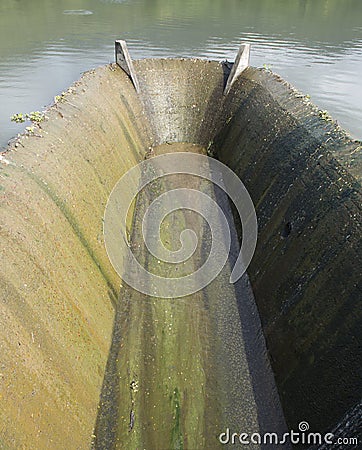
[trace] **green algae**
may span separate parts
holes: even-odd
[[[54,189],[47,183],[46,183],[33,173],[27,172],[28,176],[35,181],[40,188],[47,193],[54,203],[59,209],[63,214],[66,219],[71,226],[74,232],[92,260],[106,282],[109,288],[111,293],[110,298],[114,306],[116,305],[118,295],[111,281],[108,276],[103,269],[94,252],[90,246],[82,231],[80,226],[68,207],[64,201],[59,198]]]
[[[236,428],[242,426],[249,430],[257,430],[257,414],[246,352],[246,345],[243,341],[235,291],[229,280],[232,266],[230,262],[210,287],[183,298],[163,298],[149,297],[125,286],[121,289],[115,323],[114,350],[110,353],[109,366],[106,376],[108,387],[104,389],[96,428],[94,448],[168,448],[172,449],[195,448],[218,448],[217,433],[229,426]],[[168,190],[183,187],[199,190],[216,199],[212,184],[206,180],[177,174],[155,180],[137,195],[132,225],[130,245],[136,258],[148,271],[160,276],[176,278],[195,271],[203,262],[210,248],[210,230],[202,217],[189,210],[178,210],[166,216],[160,228],[160,239],[171,251],[176,249],[179,235],[183,229],[192,229],[197,235],[199,243],[197,250],[184,264],[167,264],[148,252],[143,242],[142,229],[142,220],[149,205],[160,195]],[[156,146],[151,153],[156,156],[167,152],[190,151],[205,154],[206,150],[202,147],[184,143]],[[129,395],[129,386],[137,379],[137,394]],[[270,404],[265,395],[263,406]]]
[[[170,448],[177,450],[183,450],[184,447],[182,434],[180,416],[181,418],[181,408],[179,390],[175,387],[173,394],[170,399],[171,401],[171,406],[173,411],[174,425],[171,432],[171,437]]]

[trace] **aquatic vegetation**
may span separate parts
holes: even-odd
[[[27,119],[24,114],[20,113],[19,113],[11,116],[11,121],[13,122],[20,123],[24,123]]]
[[[44,121],[45,119],[45,115],[43,112],[37,111],[32,111],[34,112],[26,113],[18,113],[11,116],[11,121],[18,123],[23,123],[26,121],[30,121],[34,123],[38,124]]]
[[[26,131],[28,134],[29,135],[34,135],[35,133],[35,126],[30,126],[32,127],[26,127]]]
[[[65,101],[66,92],[62,92],[60,95],[56,95],[54,98],[54,102],[55,104],[60,103]]]
[[[40,133],[41,129],[40,123],[46,119],[45,113],[38,111],[33,111],[29,113],[20,113],[12,115],[10,119],[14,122],[19,123],[23,123],[27,121],[32,123],[32,125],[25,128],[25,134],[24,132],[25,137],[32,136],[39,137],[43,137]],[[15,143],[15,148],[17,148],[19,144],[22,145],[20,140],[21,134],[17,134],[17,140]]]
[[[61,92],[61,94],[54,96],[54,104],[56,105],[59,103],[64,103],[66,100],[66,96],[69,94],[73,94],[75,93],[75,89],[74,86],[70,86],[66,91]]]
[[[34,123],[39,123],[45,120],[45,114],[39,111],[34,111],[36,112],[31,112],[30,114],[26,114],[30,121]]]

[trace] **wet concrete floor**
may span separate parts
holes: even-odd
[[[149,271],[161,276],[178,277],[191,273],[204,262],[210,249],[211,241],[209,226],[200,215],[191,210],[178,210],[166,217],[161,226],[161,237],[166,247],[174,251],[179,245],[180,232],[187,227],[195,231],[199,244],[191,258],[180,264],[165,264],[146,251],[142,235],[142,218],[150,204],[160,195],[168,190],[185,187],[200,190],[216,201],[228,219],[232,242],[229,259],[219,275],[204,289],[186,297],[169,299],[146,296],[127,286],[121,289],[114,327],[113,341],[106,372],[95,433],[94,448],[161,449],[211,449],[221,447],[218,436],[228,428],[237,433],[271,431],[283,433],[285,426],[266,352],[259,319],[247,275],[234,285],[229,283],[229,277],[239,251],[231,210],[227,195],[207,181],[183,174],[167,176],[165,180],[157,180],[138,195],[133,221],[131,245],[136,257]],[[201,146],[182,144],[163,144],[147,152],[149,158],[165,153],[184,151],[207,154]]]

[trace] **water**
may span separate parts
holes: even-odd
[[[358,0],[217,0],[202,1],[182,0],[1,0],[0,5],[0,146],[4,146],[11,137],[22,130],[23,126],[10,122],[10,116],[15,113],[40,110],[53,101],[53,97],[63,91],[86,70],[114,60],[113,41],[118,38],[127,39],[133,58],[178,56],[233,60],[240,42],[245,41],[252,43],[252,66],[269,66],[306,94],[322,109],[328,110],[336,120],[356,138],[362,138],[362,88],[361,84],[362,62],[362,2]]]

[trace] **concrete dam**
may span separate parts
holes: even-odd
[[[86,72],[48,111],[34,133],[26,133],[11,143],[0,159],[2,260],[1,267],[0,449],[144,449],[290,448],[290,441],[282,444],[259,442],[233,444],[228,435],[277,433],[279,437],[290,430],[302,431],[301,423],[306,423],[311,431],[356,438],[361,419],[361,172],[361,143],[351,139],[326,113],[319,110],[281,78],[267,70],[249,67],[237,74],[232,64],[196,59],[149,59],[133,61],[131,77],[115,63]],[[119,248],[121,236],[115,227],[110,250],[105,241],[105,209],[119,179],[146,160],[157,173],[159,158],[170,155],[182,158],[190,154],[196,165],[207,156],[232,170],[241,179],[255,207],[257,222],[257,244],[250,265],[238,281],[229,283],[245,235],[237,209],[224,192],[210,181],[183,174],[175,163],[175,174],[152,181],[149,191],[141,191],[131,204],[122,229],[127,237],[127,246],[146,269],[157,276],[186,277],[207,261],[207,255],[212,252],[211,225],[187,206],[165,216],[159,231],[168,251],[177,253],[181,238],[189,245],[184,229],[192,229],[199,242],[185,264],[163,264],[154,254],[149,255],[144,243],[143,216],[165,191],[185,189],[201,192],[202,198],[188,200],[207,215],[206,195],[219,209],[214,228],[222,229],[222,216],[226,216],[232,243],[226,262],[210,283],[185,295],[147,294],[147,282],[140,291],[127,284],[107,257],[112,248]],[[118,200],[130,195],[127,185]],[[222,233],[216,240],[224,245]],[[134,182],[141,183],[144,172]],[[177,208],[176,199],[168,207]]]

